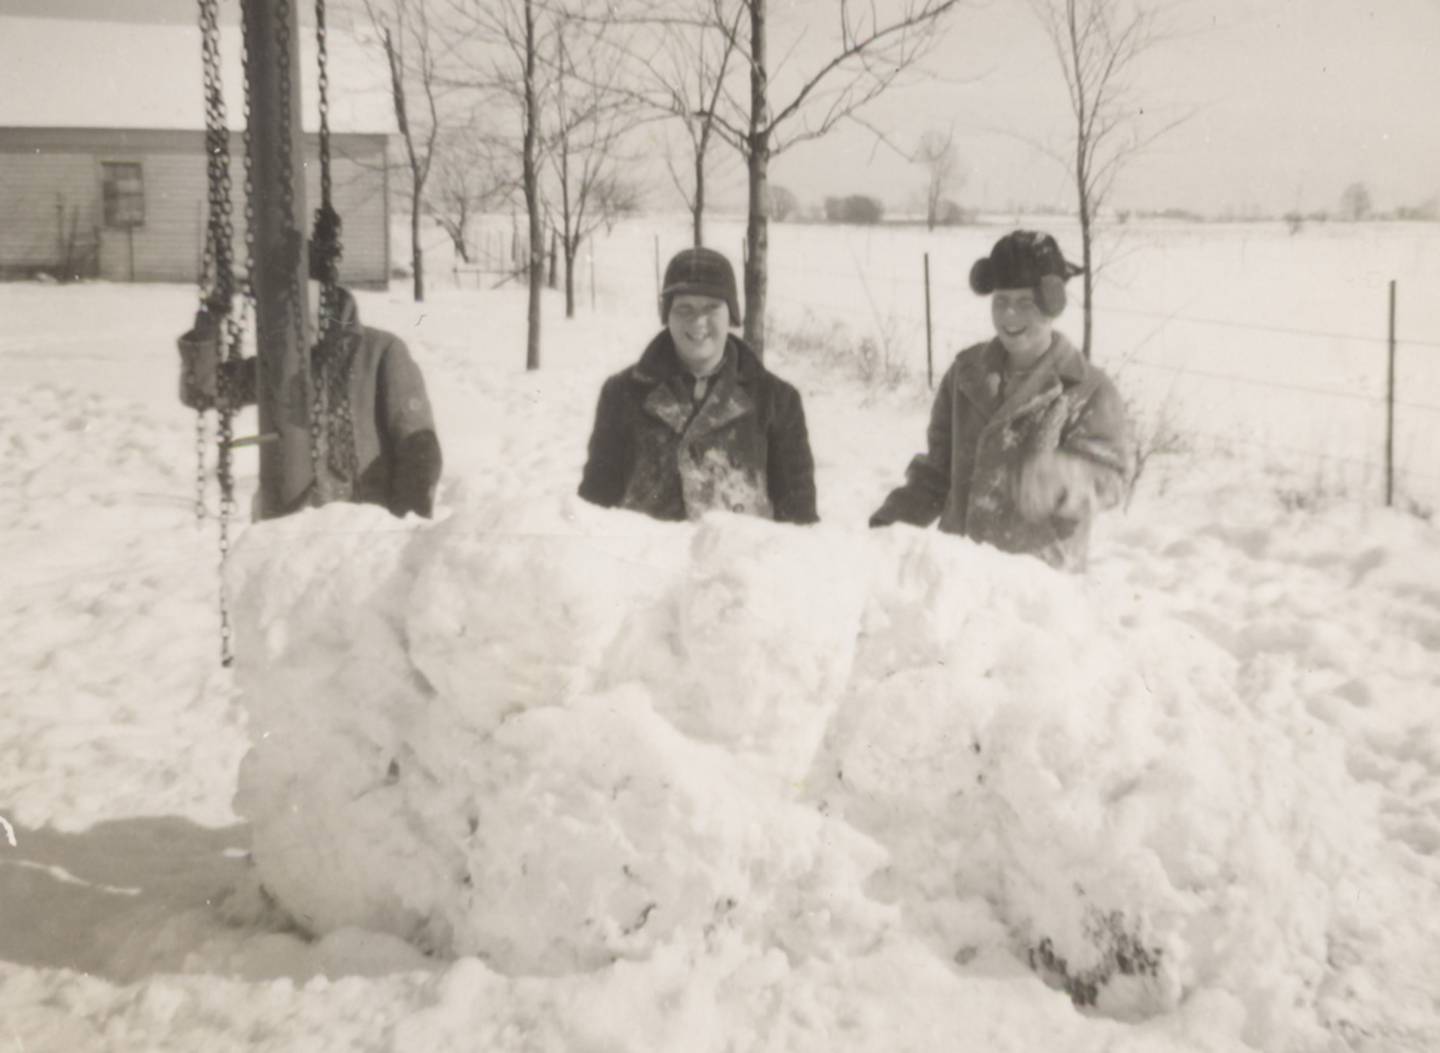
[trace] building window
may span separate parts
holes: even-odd
[[[138,163],[120,163],[104,162],[102,166],[102,183],[104,223],[107,228],[130,228],[143,225],[145,214],[143,175],[142,165]]]

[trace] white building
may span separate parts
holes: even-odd
[[[196,24],[122,21],[7,14],[0,7],[0,278],[38,274],[129,281],[194,281],[199,270],[206,222],[207,195],[200,34]],[[378,286],[387,282],[389,253],[387,141],[394,124],[381,63],[333,30],[330,36],[330,121],[334,204],[343,219],[341,280],[349,285]],[[232,202],[237,266],[244,267],[244,199],[243,88],[239,59],[241,28],[230,10],[221,27],[225,103],[231,135]],[[316,80],[313,31],[301,29],[302,104],[307,137],[306,213],[311,215],[319,200]]]

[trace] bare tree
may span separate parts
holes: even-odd
[[[472,219],[508,196],[516,188],[513,177],[496,157],[493,143],[472,126],[445,132],[438,144],[425,205],[427,213],[448,235],[457,256],[466,263],[473,263],[469,238],[469,226]]]
[[[1187,118],[1182,117],[1143,133],[1137,117],[1144,110],[1129,99],[1130,77],[1139,58],[1162,40],[1154,10],[1116,0],[1029,0],[1054,47],[1065,80],[1074,127],[1073,152],[1066,167],[1072,167],[1081,231],[1083,276],[1083,354],[1091,356],[1096,265],[1095,239],[1098,217],[1121,169],[1147,146]]]
[[[829,56],[791,79],[783,100],[773,100],[768,61],[768,0],[740,0],[747,17],[728,33],[748,65],[750,85],[748,110],[739,118],[715,115],[716,126],[746,160],[749,190],[746,240],[744,337],[757,353],[763,355],[768,279],[769,160],[798,143],[822,137],[886,91],[905,72],[913,68],[939,39],[937,29],[962,0],[901,0],[858,3],[842,0],[833,8],[837,18],[834,50]]]
[[[770,192],[769,213],[770,217],[778,222],[783,222],[799,212],[799,201],[795,194],[787,188],[779,184],[771,184],[769,188]]]
[[[703,245],[703,218],[706,205],[706,168],[710,145],[714,141],[716,112],[723,99],[728,77],[740,64],[735,62],[739,21],[744,13],[744,4],[730,0],[700,0],[694,25],[673,21],[664,27],[667,39],[662,52],[665,59],[650,66],[660,85],[664,107],[681,122],[690,147],[688,179],[680,174],[667,157],[667,167],[692,216],[693,242],[697,248]]]
[[[409,182],[413,293],[415,302],[424,301],[424,263],[420,240],[420,225],[425,189],[435,158],[436,145],[441,128],[437,50],[426,0],[363,0],[366,13],[378,36],[387,61],[393,107],[406,158]]]
[[[927,175],[925,191],[925,204],[927,228],[933,230],[938,223],[946,221],[946,217],[942,214],[952,189],[964,181],[959,155],[954,143],[954,135],[952,127],[944,132],[934,129],[926,131],[921,137],[913,159],[925,167]]]
[[[575,317],[574,269],[581,242],[603,224],[612,223],[618,210],[634,204],[634,191],[616,171],[620,141],[633,125],[636,105],[630,93],[619,89],[620,65],[609,61],[607,51],[599,46],[610,27],[607,23],[582,23],[561,12],[554,14],[552,120],[547,153],[552,173],[553,192],[548,196],[553,228],[558,230],[565,267],[566,318]]]
[[[516,122],[518,134],[496,136],[495,145],[512,153],[520,176],[520,188],[526,207],[528,239],[526,267],[528,289],[526,367],[530,371],[540,368],[541,297],[544,280],[544,205],[541,183],[543,153],[542,106],[549,87],[541,57],[549,47],[548,30],[542,23],[543,5],[537,0],[454,0],[457,29],[463,43],[457,56],[465,71],[456,75],[460,82],[484,92],[498,114]]]
[[[685,134],[685,157],[677,160],[670,137],[663,142],[663,159],[671,181],[691,214],[694,245],[703,245],[703,225],[712,144],[716,139],[715,115],[744,65],[737,57],[739,25],[745,10],[741,0],[608,0],[599,15],[581,2],[578,15],[589,23],[625,27],[629,32],[608,42],[614,58],[630,70],[627,86],[619,88],[635,102],[640,122],[660,118],[666,123],[679,123]]]
[[[1341,218],[1352,221],[1363,221],[1370,216],[1373,208],[1371,194],[1366,184],[1362,182],[1354,182],[1347,186],[1341,196],[1339,213]]]

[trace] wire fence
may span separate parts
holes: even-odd
[[[1353,300],[1358,276],[1374,287],[1373,272],[1392,265],[1406,274],[1398,292],[1415,306],[1440,250],[1440,236],[1426,228],[1412,235],[1416,243],[1435,243],[1435,254],[1380,243],[1363,264],[1344,266],[1358,245],[1354,233],[1338,230],[1308,241],[1267,232],[1188,231],[1141,245],[1136,270],[1159,263],[1178,270],[1175,259],[1206,241],[1199,282],[1233,288],[1237,273],[1247,281],[1273,282],[1277,271],[1312,271],[1318,291],[1307,298],[1280,279],[1281,297],[1230,315],[1225,299],[1198,290],[1148,297],[1103,281],[1097,292],[1095,360],[1114,376],[1133,406],[1152,417],[1168,415],[1187,439],[1264,454],[1281,465],[1328,465],[1345,470],[1331,484],[1367,501],[1386,497],[1386,478],[1397,480],[1403,497],[1440,506],[1440,470],[1432,469],[1429,451],[1440,448],[1440,311],[1434,310],[1391,336],[1381,300],[1373,303],[1374,327],[1355,324],[1360,310],[1332,311],[1323,290],[1331,282]],[[941,239],[919,229],[771,225],[767,327],[772,348],[826,346],[828,362],[866,355],[868,380],[884,384],[936,382],[957,351],[992,334],[987,304],[966,289],[968,267],[998,233],[994,228],[961,229]],[[577,260],[576,306],[601,314],[626,315],[653,304],[665,259],[691,242],[687,217],[671,223],[596,233]],[[499,216],[479,237],[475,265],[457,270],[457,286],[479,288],[522,274],[528,248],[523,226]],[[705,241],[729,255],[739,271],[746,251],[744,230],[736,221],[708,224]],[[1059,328],[1072,329],[1079,325],[1078,289],[1071,283],[1072,303]],[[1307,262],[1317,248],[1328,255],[1328,272]],[[1396,375],[1388,376],[1387,357],[1393,340]],[[554,284],[546,245],[547,281]]]
[[[1172,415],[1168,425],[1192,445],[1201,439],[1213,446],[1261,453],[1269,463],[1332,467],[1325,484],[1337,496],[1392,502],[1395,492],[1415,510],[1432,510],[1440,497],[1440,475],[1429,454],[1440,442],[1440,340],[1388,332],[1383,305],[1377,305],[1374,333],[1228,318],[1212,314],[1110,304],[1102,288],[1094,312],[1098,362],[1117,379],[1124,393],[1151,417]],[[885,267],[867,272],[862,262],[797,266],[782,259],[769,264],[777,288],[795,284],[797,296],[771,295],[781,330],[820,324],[845,330],[855,345],[887,359],[888,376],[904,375],[937,381],[957,350],[988,337],[993,330],[984,303],[974,296],[957,310],[954,298],[936,297],[929,260],[918,256],[903,274]],[[1242,350],[1215,354],[1211,331],[1223,333]],[[1062,328],[1079,327],[1079,305],[1072,303]],[[1315,345],[1331,353],[1323,369],[1315,363]],[[1157,342],[1171,345],[1160,354]]]

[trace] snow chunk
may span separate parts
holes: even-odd
[[[1347,776],[1344,744],[1312,716],[1284,674],[1247,682],[1230,653],[1158,613],[1117,622],[1084,582],[959,539],[903,528],[863,533],[789,527],[718,513],[697,524],[663,524],[570,501],[463,508],[443,523],[398,523],[375,510],[334,506],[249,530],[236,555],[239,680],[254,719],[236,807],[253,822],[255,859],[266,888],[309,930],[378,929],[438,955],[474,955],[503,975],[580,975],[735,940],[800,968],[903,944],[941,971],[1034,970],[1078,1004],[1124,1019],[1200,1020],[1187,1005],[1223,1006],[1227,1031],[1263,1047],[1318,1038],[1330,1019],[1355,1015],[1344,962],[1391,954],[1381,902],[1424,906],[1415,889],[1379,887],[1365,872],[1380,845],[1375,798]]]

